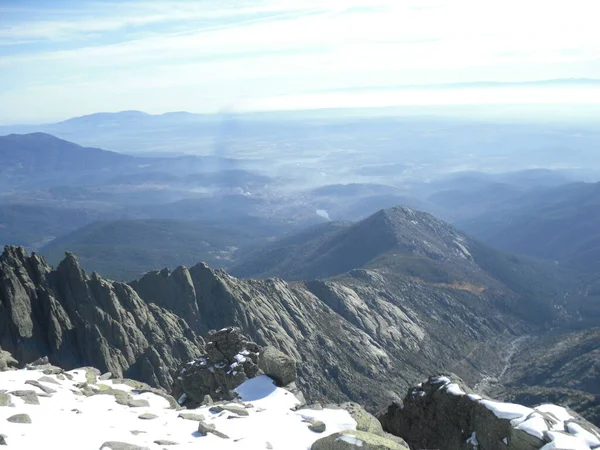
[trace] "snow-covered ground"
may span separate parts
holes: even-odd
[[[287,449],[308,449],[315,440],[333,433],[356,428],[356,423],[347,411],[339,409],[310,410],[305,408],[294,412],[290,409],[299,404],[294,395],[274,385],[270,378],[262,376],[249,380],[237,389],[244,403],[234,405],[247,411],[247,416],[224,411],[217,413],[210,412],[208,406],[192,410],[169,409],[169,402],[161,396],[151,393],[138,393],[126,384],[115,384],[110,380],[98,381],[92,386],[95,391],[110,388],[128,392],[136,400],[147,400],[149,406],[133,407],[117,403],[114,395],[81,395],[76,385],[85,381],[85,369],[68,372],[74,380],[59,380],[56,375],[44,375],[38,370],[0,371],[0,392],[35,391],[40,404],[26,404],[22,396],[9,395],[14,406],[0,406],[0,434],[4,435],[9,449],[58,449],[63,450],[110,449],[102,446],[104,442],[117,441],[154,449]],[[199,421],[179,418],[180,413],[203,414],[206,424],[215,426],[216,430],[230,438],[224,439],[211,434],[204,436],[197,432]],[[318,434],[308,429],[307,417],[326,423],[326,431]],[[42,385],[55,391],[45,398],[42,389],[25,383],[28,379],[37,381],[43,377]],[[16,414],[28,414],[32,423],[13,423],[6,420]],[[153,414],[155,418],[141,419],[142,414]],[[158,443],[154,441],[170,441],[178,444]]]

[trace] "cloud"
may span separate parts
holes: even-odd
[[[277,98],[282,95],[299,96],[308,91],[365,86],[381,87],[408,84],[486,80],[516,80],[590,76],[599,65],[600,41],[595,22],[596,0],[546,1],[541,0],[492,2],[469,0],[346,0],[188,1],[92,2],[84,0],[56,10],[50,1],[24,12],[21,8],[0,7],[0,14],[6,18],[0,30],[0,88],[11,101],[29,105],[54,102],[57,114],[75,115],[92,107],[104,110],[126,109],[180,109],[200,104],[205,112],[218,107],[220,95],[225,103],[241,98]],[[0,106],[0,118],[12,112]]]

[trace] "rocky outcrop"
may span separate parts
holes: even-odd
[[[591,448],[600,447],[600,430],[574,413],[556,405],[548,404],[530,408],[518,404],[506,403],[485,399],[473,393],[456,377],[443,375],[429,378],[428,381],[410,389],[402,404],[393,403],[380,418],[385,430],[403,438],[413,449],[424,448],[437,448],[441,450],[467,450],[479,448],[494,450],[503,450],[510,448],[521,450],[530,450],[539,449],[550,443],[552,448]]]
[[[54,271],[43,258],[36,254],[28,255],[23,248],[7,246],[0,257],[0,346],[23,364],[47,355],[51,362],[67,369],[88,365],[97,367],[103,372],[111,372],[114,376],[135,378],[156,386],[170,387],[172,382],[171,370],[183,362],[196,358],[204,342],[193,332],[185,321],[174,314],[154,304],[148,304],[127,284],[108,281],[94,273],[90,276],[81,269],[74,255],[68,254]]]
[[[180,399],[180,403],[189,406],[196,406],[202,403],[207,395],[216,400],[230,400],[238,396],[233,390],[245,381],[258,375],[260,371],[258,365],[260,347],[242,334],[238,328],[229,327],[216,331],[209,332],[205,349],[198,358],[187,362],[181,367],[173,384],[173,392],[175,397]]]

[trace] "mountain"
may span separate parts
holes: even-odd
[[[74,229],[85,225],[95,220],[99,214],[93,211],[78,208],[47,206],[32,204],[0,204],[0,246],[13,245],[23,246],[33,250],[37,250],[56,237]]]
[[[498,289],[527,297],[521,308],[540,307],[539,314],[548,310],[547,298],[560,298],[562,292],[574,287],[571,272],[561,272],[551,264],[519,258],[496,251],[481,244],[427,213],[419,212],[406,207],[398,207],[380,211],[364,220],[352,225],[344,223],[318,227],[274,242],[263,249],[241,257],[241,261],[231,268],[231,274],[242,277],[280,277],[291,280],[334,277],[357,268],[395,270],[399,274],[428,283],[450,286],[459,286],[492,291]],[[576,302],[574,297],[569,306],[577,310]]]
[[[65,141],[44,133],[33,133],[24,135],[13,134],[6,136],[0,136],[0,187],[7,190],[30,188],[44,187],[49,183],[58,183],[65,184],[76,183],[86,185],[92,183],[100,177],[103,171],[112,171],[116,167],[130,166],[135,164],[135,158],[128,156],[95,148],[85,148],[73,143]]]
[[[241,246],[263,241],[278,231],[266,223],[262,227],[257,222],[255,226],[231,223],[218,224],[199,221],[191,221],[163,219],[139,219],[95,222],[55,239],[40,249],[40,253],[47,257],[51,263],[59,263],[66,251],[77,254],[81,265],[87,271],[95,271],[111,279],[127,281],[136,278],[149,271],[166,267],[174,268],[181,264],[190,266],[200,261],[204,261],[215,267],[226,267],[234,260],[236,250]]]
[[[491,246],[507,251],[558,261],[589,271],[600,262],[600,234],[597,229],[600,222],[600,183],[573,183],[524,196],[515,202],[502,208],[456,224],[461,229]]]
[[[184,320],[153,304],[147,304],[126,284],[104,280],[96,274],[89,275],[81,269],[75,257],[70,254],[53,270],[44,259],[33,253],[30,257],[22,248],[6,246],[0,258],[0,346],[24,364],[48,355],[51,362],[66,368],[73,368],[86,365],[95,366],[103,372],[109,371],[117,377],[125,376],[144,381],[156,386],[170,387],[172,380],[172,368],[197,356],[203,342],[189,327]]]

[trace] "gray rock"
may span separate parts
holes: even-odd
[[[178,443],[173,441],[167,440],[155,440],[154,443],[158,445],[178,445]]]
[[[376,417],[366,411],[366,410],[356,403],[349,402],[339,405],[348,412],[357,423],[356,430],[363,431],[381,436],[384,436],[384,431],[380,422]]]
[[[103,381],[110,380],[112,377],[112,373],[110,372],[106,372],[98,377],[99,380]]]
[[[259,367],[265,374],[274,379],[279,386],[284,386],[295,381],[296,379],[296,361],[276,348],[271,346],[266,346],[259,355]]]
[[[402,446],[396,442],[392,441],[380,436],[362,431],[354,430],[348,430],[332,434],[316,441],[311,445],[311,450],[401,450],[409,450]]]
[[[4,445],[4,446],[8,445],[6,441],[7,436],[2,434],[0,434],[0,445]]]
[[[9,422],[13,423],[30,424],[32,423],[30,416],[26,414],[18,414],[10,416],[6,420]]]
[[[208,395],[205,395],[202,401],[202,406],[205,406],[212,405],[214,402],[211,396],[207,394]]]
[[[144,399],[129,399],[127,402],[127,406],[134,408],[139,407],[149,407],[150,405],[148,401]]]
[[[303,420],[308,423],[308,428],[312,431],[318,433],[323,433],[326,429],[326,424],[323,422],[315,419],[309,418]]]
[[[204,421],[200,421],[199,423],[198,430],[198,434],[199,432],[202,436],[206,436],[209,433],[213,434],[223,439],[229,439],[229,438],[226,434],[219,432],[216,428],[214,424],[208,424]]]
[[[43,376],[38,379],[39,382],[52,383],[50,384],[60,385],[60,383],[58,381],[51,377],[47,376]]]
[[[179,413],[178,417],[186,420],[199,421],[204,421],[205,417],[201,414],[189,413]]]
[[[46,394],[52,394],[57,392],[53,389],[43,385],[38,381],[32,380],[28,380],[24,382],[26,383],[24,384],[28,384],[38,388],[43,392]]]
[[[63,379],[64,376],[70,380],[72,380],[72,375],[68,374],[60,375],[64,373],[64,371],[62,368],[51,365],[50,365],[43,367],[42,373],[46,375],[57,375],[58,380],[59,379]],[[60,377],[58,376],[61,375]]]
[[[35,391],[31,390],[19,390],[15,391],[11,391],[10,394],[21,398],[24,400],[25,404],[37,405],[41,404],[39,402],[38,395]]]
[[[146,434],[146,431],[136,430],[131,430],[130,433],[136,436],[142,434]]]
[[[115,441],[109,441],[103,443],[100,448],[100,450],[150,450],[149,448],[127,443]]]
[[[10,397],[10,395],[5,393],[0,393],[0,407],[4,407],[9,406],[12,404]]]
[[[27,363],[27,367],[28,369],[35,368],[41,366],[45,366],[50,364],[48,356],[44,356],[39,358],[28,364]]]
[[[215,413],[219,413],[225,411],[242,416],[248,416],[249,414],[247,410],[244,406],[238,405],[228,405],[217,405],[210,408],[209,411]]]
[[[145,413],[138,416],[139,419],[146,420],[153,420],[157,418],[158,418],[158,416],[154,414],[149,413]]]
[[[0,371],[4,371],[14,369],[18,367],[18,361],[14,358],[13,358],[12,354],[7,351],[2,350],[2,348],[0,348]]]

